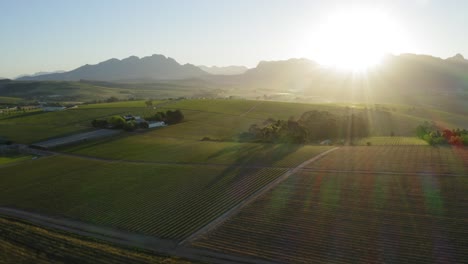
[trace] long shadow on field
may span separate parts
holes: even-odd
[[[227,184],[245,181],[251,175],[259,171],[264,167],[270,167],[287,156],[297,151],[303,145],[295,144],[260,144],[246,147],[244,146],[233,146],[219,151],[210,156],[210,159],[213,158],[224,155],[237,155],[237,157],[232,165],[228,167],[210,182],[205,186],[208,188],[218,184],[223,184],[220,182],[227,180]],[[253,167],[259,167],[257,168],[251,168]]]
[[[14,114],[11,116],[5,117],[0,119],[1,120],[7,120],[19,118],[23,118],[24,117],[38,115],[46,113],[47,112],[39,111],[33,111],[35,112],[30,112],[22,114]]]

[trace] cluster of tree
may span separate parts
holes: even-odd
[[[162,121],[169,125],[179,123],[183,121],[184,117],[183,113],[179,110],[174,111],[169,110],[165,112],[158,112],[155,114],[151,116],[147,117],[145,117],[146,120],[151,121]]]
[[[459,128],[450,130],[451,129],[440,129],[433,123],[425,122],[416,128],[416,132],[417,136],[427,142],[431,145],[438,145],[449,144],[459,146],[468,145],[468,130]]]
[[[342,115],[337,115],[324,111],[312,111],[303,113],[297,121],[292,118],[288,120],[276,120],[271,118],[267,120],[261,125],[255,124],[249,127],[249,131],[241,134],[242,139],[249,139],[264,142],[304,143],[315,142],[318,140],[333,139],[343,139],[350,141],[355,138],[369,136],[369,127],[368,122],[364,115],[360,114]]]
[[[137,128],[148,128],[149,124],[146,122],[142,122],[138,123],[134,120],[127,121],[121,116],[116,115],[116,116],[109,117],[108,119],[94,119],[92,122],[92,126],[96,128],[108,128],[119,129],[123,129],[127,131],[132,131],[136,129]]]

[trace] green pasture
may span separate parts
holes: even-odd
[[[26,155],[16,155],[12,156],[0,156],[0,166],[13,163],[29,160],[33,157],[32,156]]]

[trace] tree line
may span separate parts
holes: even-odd
[[[132,131],[138,128],[148,128],[149,126],[148,121],[161,121],[169,125],[170,125],[182,122],[184,119],[183,113],[179,110],[173,111],[169,110],[165,112],[158,112],[151,116],[145,117],[143,121],[138,122],[134,119],[130,120],[125,120],[125,118],[118,115],[112,116],[106,119],[94,119],[91,123],[93,127],[98,128],[104,128],[123,129],[127,131]]]
[[[416,132],[417,136],[427,142],[431,145],[442,145],[447,144],[459,146],[468,145],[468,130],[459,128],[453,129],[439,129],[433,122],[431,123],[427,121],[420,125],[416,128]]]
[[[314,143],[320,140],[335,140],[339,139],[350,142],[355,138],[364,137],[369,136],[369,126],[367,118],[362,114],[338,115],[330,113],[326,111],[310,111],[302,114],[299,119],[290,118],[289,120],[285,120],[269,118],[261,124],[255,124],[251,125],[248,131],[241,134],[241,139],[246,140],[265,142],[296,143]]]

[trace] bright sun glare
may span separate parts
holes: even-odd
[[[392,18],[379,10],[367,9],[353,9],[335,13],[330,16],[320,27],[318,34],[318,53],[315,57],[319,63],[328,66],[355,71],[362,71],[378,64],[386,53],[396,53],[404,44],[405,38],[395,22]]]

